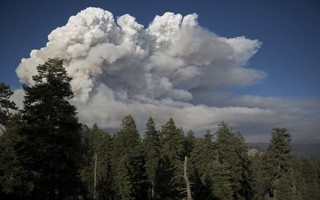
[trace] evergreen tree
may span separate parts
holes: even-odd
[[[0,85],[0,127],[3,133],[3,130],[4,132],[3,126],[5,126],[8,122],[10,118],[11,114],[10,110],[15,110],[16,108],[15,104],[14,102],[9,100],[9,99],[13,93],[10,89],[10,87],[1,82]],[[1,131],[0,133],[1,135]]]
[[[285,177],[288,174],[290,167],[290,162],[289,162],[291,158],[290,153],[291,145],[290,147],[291,137],[289,133],[288,133],[286,129],[278,128],[274,128],[272,134],[271,142],[267,149],[265,157],[265,163],[267,170],[268,176],[268,187],[267,189],[270,196],[278,199],[278,187],[281,177],[284,177],[282,180],[282,184],[285,180],[286,182]]]
[[[247,153],[248,151],[247,145],[245,143],[244,139],[240,133],[236,134],[232,133],[231,129],[229,128],[227,123],[223,122],[219,124],[219,128],[216,133],[217,137],[216,143],[217,147],[217,159],[220,165],[218,165],[217,173],[220,173],[214,178],[223,178],[224,181],[222,185],[229,186],[231,190],[227,193],[225,193],[226,188],[220,188],[221,184],[217,186],[216,190],[223,190],[224,194],[231,194],[233,199],[246,199],[250,198],[251,194],[249,183],[249,173],[248,175],[249,167],[249,161]],[[231,197],[225,196],[221,196],[218,198],[226,199]]]
[[[146,184],[146,180],[144,166],[143,152],[141,146],[141,140],[134,120],[132,116],[128,115],[123,118],[122,123],[122,127],[121,131],[117,133],[114,137],[113,142],[113,171],[115,172],[114,177],[114,190],[116,194],[115,199],[145,199],[147,196]]]
[[[290,182],[292,186],[292,200],[301,200],[306,199],[308,198],[303,198],[303,188],[304,188],[303,184],[303,180],[301,172],[302,164],[302,160],[299,159],[295,157],[292,158],[294,158],[292,161],[292,170],[290,174]]]
[[[0,83],[0,117],[3,130],[0,136],[0,199],[53,199],[76,199],[80,193],[85,199],[112,199],[121,200],[144,199],[181,199],[185,198],[199,200],[242,200],[246,199],[263,200],[271,199],[278,200],[320,200],[320,159],[310,158],[299,159],[290,154],[290,148],[291,137],[286,129],[274,128],[272,134],[271,142],[266,151],[261,151],[253,156],[248,157],[248,148],[241,134],[232,132],[227,123],[221,122],[214,137],[209,131],[202,137],[196,138],[191,130],[185,137],[182,129],[177,128],[172,118],[157,132],[152,117],[147,121],[145,136],[142,143],[133,117],[129,114],[123,118],[120,131],[112,137],[106,132],[102,131],[95,123],[90,130],[86,125],[81,127],[77,120],[75,107],[69,104],[68,100],[72,97],[72,92],[69,84],[70,80],[62,66],[62,61],[58,59],[50,59],[44,64],[38,66],[38,74],[33,77],[35,86],[23,86],[27,95],[24,101],[25,107],[22,111],[12,115],[11,110],[15,109],[15,104],[8,99],[12,93],[7,85]]]
[[[184,147],[184,140],[183,133],[180,128],[179,130],[176,126],[175,123],[171,117],[168,122],[163,126],[161,132],[162,136],[163,152],[162,150],[163,155],[167,157],[169,161],[173,166],[177,164],[180,164],[184,157],[185,152]]]
[[[288,176],[283,176],[279,179],[277,187],[277,195],[276,199],[283,200],[293,200],[292,190],[291,183]]]
[[[134,181],[134,175],[130,173],[133,172],[134,168],[130,162],[132,158],[129,157],[129,155],[123,155],[118,159],[117,166],[114,170],[115,174],[114,181],[115,179],[115,198],[113,199],[129,200],[138,199],[137,194],[134,187],[135,182]]]
[[[319,159],[317,160],[313,158],[305,158],[300,161],[302,161],[301,168],[301,172],[300,172],[302,179],[302,193],[303,199],[308,199],[313,200],[320,199],[320,172],[319,174],[320,164]]]
[[[213,178],[215,171],[214,169],[217,164],[217,151],[214,143],[212,140],[213,136],[208,129],[205,135],[201,138],[196,138],[194,142],[194,146],[190,155],[190,178],[192,183],[192,189],[194,200],[213,199],[213,195]]]
[[[149,194],[150,199],[155,199],[157,196],[157,174],[159,169],[160,151],[161,147],[160,144],[160,137],[159,133],[155,128],[155,124],[152,118],[150,117],[146,125],[146,130],[144,139],[143,144],[144,144],[145,160],[145,167],[148,179],[150,183],[150,187]]]
[[[12,111],[16,109],[14,102],[9,100],[9,99],[13,93],[8,85],[3,84],[5,83],[0,83],[0,197],[2,196],[6,199],[10,198],[8,194],[13,193],[10,187],[15,187],[16,184],[14,182],[10,181],[13,174],[9,173],[9,169],[13,169],[15,165],[14,166],[14,161],[12,145],[13,141],[15,141],[16,137],[13,133],[9,134],[9,132],[13,132],[14,123],[18,121],[19,115],[17,114],[12,118]]]
[[[0,188],[1,190],[0,195],[1,199],[24,199],[25,195],[25,191],[30,190],[30,183],[27,179],[28,175],[27,171],[21,167],[21,165],[17,159],[14,152],[14,146],[19,139],[19,135],[17,133],[19,128],[17,125],[21,124],[21,116],[17,114],[12,116],[10,120],[6,125],[6,130],[0,137]]]
[[[102,131],[95,123],[90,131],[89,127],[84,126],[82,132],[83,143],[84,151],[83,160],[83,166],[81,170],[81,176],[87,188],[88,193],[87,198],[104,199],[113,199],[113,194],[111,186],[112,181],[111,162],[112,143],[110,135],[106,132]]]
[[[161,199],[179,198],[180,194],[179,190],[185,187],[184,183],[183,174],[183,162],[185,154],[184,143],[184,137],[181,129],[177,128],[172,118],[171,117],[166,124],[162,126],[161,133],[162,134],[161,143],[162,148],[161,150],[160,171],[159,178],[161,194]]]
[[[30,87],[25,85],[23,87],[25,91],[24,108],[22,112],[22,119],[16,132],[18,136],[13,145],[15,159],[18,167],[14,168],[19,176],[15,177],[17,181],[21,182],[20,186],[16,186],[22,191],[22,195],[34,199],[65,199],[68,197],[78,195],[79,183],[78,173],[80,156],[79,152],[80,148],[80,136],[79,131],[80,125],[76,116],[76,109],[68,101],[73,95],[70,85],[70,78],[63,67],[63,61],[58,59],[49,59],[45,64],[37,66],[38,74],[32,77],[36,85]]]
[[[189,156],[193,149],[195,144],[195,138],[194,134],[192,130],[189,130],[185,138],[185,144],[184,142],[185,147],[186,155]]]
[[[264,152],[260,153],[258,153],[254,155],[251,159],[250,172],[250,178],[251,176],[250,183],[253,194],[253,199],[256,200],[264,200],[267,193],[268,183],[268,177],[269,175],[266,168],[265,161],[265,157],[263,154]]]

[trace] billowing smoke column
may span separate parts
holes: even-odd
[[[124,15],[115,20],[110,12],[97,8],[88,8],[71,17],[66,25],[58,28],[50,33],[46,47],[31,52],[30,57],[22,60],[16,71],[22,83],[33,85],[32,77],[36,72],[36,66],[44,62],[49,58],[58,57],[64,59],[64,65],[68,73],[73,79],[71,83],[75,96],[73,103],[78,106],[79,118],[86,123],[96,122],[102,127],[114,128],[119,126],[120,118],[129,113],[133,114],[137,121],[145,122],[148,116],[152,116],[162,123],[172,115],[176,118],[180,125],[187,129],[191,128],[195,130],[211,128],[223,119],[237,124],[255,120],[259,116],[263,118],[272,118],[274,112],[266,109],[241,107],[232,107],[220,108],[204,105],[196,94],[213,94],[216,89],[254,84],[266,77],[266,73],[257,70],[244,68],[248,61],[257,51],[261,44],[256,40],[249,40],[244,37],[228,38],[220,37],[198,25],[196,13],[184,16],[167,12],[162,16],[156,16],[147,28],[140,24],[131,15]]]

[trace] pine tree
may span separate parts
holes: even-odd
[[[236,134],[232,133],[232,130],[229,128],[227,123],[223,122],[219,124],[219,128],[217,132],[216,131],[217,138],[216,142],[218,154],[217,153],[217,158],[220,164],[217,171],[221,174],[217,174],[216,178],[222,178],[225,182],[224,184],[231,187],[231,191],[227,193],[232,195],[232,199],[243,199],[250,198],[251,194],[249,186],[249,177],[248,173],[249,169],[249,159],[247,153],[248,149],[245,143],[244,139],[240,133]],[[219,198],[226,198],[226,196],[222,196]]]
[[[279,179],[277,187],[277,198],[275,199],[288,200],[293,200],[292,191],[291,181],[290,181],[288,176],[283,176]]]
[[[198,200],[209,199],[213,199],[213,173],[215,173],[214,168],[217,164],[217,158],[216,160],[217,153],[215,145],[213,141],[213,136],[208,129],[204,137],[195,139],[194,144],[192,151],[190,155],[190,180],[192,184],[192,188],[193,196],[195,200],[200,199]]]
[[[19,127],[17,125],[21,124],[21,116],[17,114],[12,116],[10,120],[6,125],[6,130],[0,137],[0,187],[1,191],[0,194],[1,199],[22,199],[26,196],[24,192],[30,190],[30,183],[27,178],[28,176],[27,171],[21,167],[21,165],[17,159],[17,155],[15,157],[14,146],[19,139],[18,131]]]
[[[303,199],[308,199],[313,200],[320,199],[320,175],[319,171],[320,167],[320,161],[313,158],[305,158],[300,161],[302,161],[301,172],[300,172],[302,179],[302,189]]]
[[[189,156],[193,149],[195,144],[195,138],[194,134],[192,130],[189,130],[185,138],[185,144],[184,142],[185,147],[186,155]]]
[[[68,101],[73,95],[70,85],[71,78],[67,76],[67,74],[63,66],[63,61],[59,59],[49,59],[45,64],[37,66],[38,74],[32,77],[36,84],[33,86],[23,86],[26,94],[24,101],[24,108],[22,112],[22,120],[17,131],[18,137],[13,146],[15,158],[18,164],[18,173],[23,182],[20,186],[23,191],[23,195],[33,199],[64,199],[68,197],[77,195],[79,188],[80,181],[78,177],[78,173],[80,156],[79,152],[80,148],[80,136],[79,131],[80,125],[76,116],[76,108],[69,103]]]
[[[161,199],[168,198],[178,198],[180,195],[180,190],[185,187],[183,177],[183,162],[185,154],[184,143],[184,138],[182,130],[177,128],[172,118],[171,117],[166,124],[162,126],[161,132],[162,136],[161,141],[161,147],[162,145],[161,154],[160,167],[159,180],[161,189]]]
[[[122,127],[121,131],[117,133],[114,137],[113,142],[113,166],[112,168],[115,173],[114,176],[114,190],[116,194],[115,198],[124,199],[144,199],[147,197],[146,182],[145,172],[144,167],[143,152],[141,146],[141,140],[134,120],[131,115],[128,115],[123,118],[122,123]]]
[[[88,193],[87,198],[100,199],[113,199],[113,194],[111,186],[112,180],[111,164],[111,160],[112,144],[110,135],[106,132],[102,131],[95,123],[91,130],[86,126],[83,127],[82,134],[84,151],[82,168],[81,171],[81,176],[87,188]]]
[[[183,132],[179,129],[176,127],[175,123],[171,117],[168,122],[163,126],[162,127],[161,134],[163,135],[162,138],[163,153],[168,159],[173,166],[177,164],[181,164],[181,161],[183,161],[185,152],[184,147],[184,141]]]
[[[150,199],[155,199],[157,195],[157,176],[156,178],[159,169],[160,151],[161,148],[160,143],[160,137],[159,132],[155,129],[155,124],[152,118],[150,117],[146,125],[146,130],[144,139],[143,144],[144,144],[145,160],[145,167],[148,179],[150,183],[150,190],[149,195]]]
[[[290,168],[289,164],[290,164],[290,153],[291,145],[290,147],[291,137],[287,130],[282,128],[274,128],[272,134],[271,142],[267,149],[265,157],[265,164],[267,169],[268,177],[267,181],[269,185],[267,189],[268,189],[269,196],[277,198],[279,181],[280,181],[281,177],[285,177],[288,173]]]
[[[14,102],[9,100],[9,99],[13,93],[10,89],[10,87],[1,82],[0,85],[0,127],[2,132],[4,132],[3,126],[5,126],[8,122],[10,118],[11,114],[10,110],[15,110],[16,108],[15,104]],[[1,131],[0,133],[1,135]]]
[[[260,153],[258,153],[251,157],[250,174],[250,184],[252,189],[253,195],[253,199],[256,200],[264,200],[267,193],[268,182],[268,178],[269,174],[267,172],[265,162],[265,158],[263,154],[264,152]]]
[[[16,137],[13,132],[14,123],[18,121],[19,115],[17,114],[12,117],[12,111],[16,109],[15,103],[9,99],[13,93],[8,85],[3,84],[5,83],[0,83],[0,196],[4,196],[4,198],[9,198],[8,193],[13,193],[10,188],[17,184],[10,181],[13,174],[14,173],[10,173],[8,169],[13,169],[15,165],[14,166],[14,161],[12,145],[13,141],[15,141]]]

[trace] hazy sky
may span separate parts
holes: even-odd
[[[246,0],[240,1],[211,1],[207,0],[189,1],[166,1],[69,0],[41,1],[31,0],[27,1],[1,0],[0,5],[0,30],[1,57],[0,80],[19,90],[21,86],[19,80],[24,83],[32,84],[31,78],[37,65],[49,57],[60,57],[66,60],[67,71],[73,78],[72,86],[76,97],[73,102],[78,106],[80,120],[85,123],[97,122],[100,127],[116,129],[124,115],[131,113],[139,123],[138,127],[142,130],[148,116],[152,115],[158,123],[159,128],[171,115],[179,125],[186,129],[192,129],[198,134],[204,133],[206,128],[214,131],[221,120],[227,121],[235,131],[240,130],[248,141],[266,141],[270,135],[273,126],[288,128],[296,141],[309,141],[320,135],[320,87],[320,64],[319,60],[320,54],[320,5],[319,1],[253,1]],[[84,9],[88,7],[98,7],[102,9]],[[20,98],[17,91],[16,99]]]

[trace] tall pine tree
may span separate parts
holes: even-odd
[[[143,150],[141,147],[141,140],[134,120],[131,115],[128,115],[123,118],[122,123],[122,128],[119,132],[115,134],[113,141],[113,165],[112,169],[114,170],[114,189],[116,194],[115,199],[145,199],[147,196],[145,171],[144,168]]]
[[[184,183],[183,174],[183,162],[185,154],[184,143],[184,138],[182,130],[177,128],[172,118],[171,117],[166,124],[162,126],[161,133],[162,135],[161,140],[161,144],[162,148],[161,148],[160,171],[159,178],[161,194],[161,199],[179,198],[181,191],[178,191],[185,187]]]
[[[12,142],[16,140],[13,134],[8,133],[13,131],[7,131],[10,129],[12,130],[13,125],[13,121],[19,121],[13,119],[18,119],[19,116],[12,117],[12,113],[11,111],[16,109],[15,103],[9,100],[9,99],[13,93],[8,85],[1,82],[0,85],[0,195],[8,199],[7,193],[12,193],[11,187],[15,184],[10,181],[12,174],[8,169],[13,169],[14,165],[13,166],[14,161],[12,145]]]
[[[267,190],[269,195],[275,199],[279,199],[279,188],[285,188],[281,186],[287,181],[286,176],[288,175],[290,168],[290,163],[291,157],[290,153],[291,147],[290,143],[291,141],[291,136],[289,132],[285,129],[281,128],[274,128],[272,134],[271,142],[267,149],[265,156],[265,162],[267,173],[268,181],[267,179],[268,185]]]
[[[219,163],[217,170],[218,175],[214,178],[222,179],[226,188],[221,188],[221,184],[216,184],[216,190],[224,192],[219,192],[222,196],[219,198],[224,199],[249,199],[251,194],[249,186],[249,178],[248,174],[249,166],[249,159],[247,154],[248,150],[246,145],[244,139],[240,133],[234,134],[230,128],[229,128],[227,123],[223,122],[219,124],[219,128],[217,132],[216,131],[217,138],[216,142],[218,154],[217,155],[217,159]],[[226,189],[230,190],[226,194]],[[229,198],[228,195],[232,195]]]
[[[214,169],[218,162],[216,158],[217,154],[216,146],[213,141],[213,136],[208,129],[204,137],[198,138],[195,139],[194,146],[190,155],[191,170],[190,174],[191,182],[193,183],[192,188],[193,196],[195,200],[209,199],[213,199],[214,194],[213,187],[213,178],[215,171]]]
[[[59,59],[51,59],[37,67],[38,74],[33,76],[34,86],[23,85],[25,91],[24,108],[22,112],[22,120],[17,131],[18,137],[14,145],[14,153],[17,160],[19,173],[22,174],[23,184],[20,185],[23,189],[23,195],[33,199],[64,199],[78,194],[80,179],[79,181],[78,174],[80,155],[80,125],[76,116],[76,108],[67,101],[74,96],[70,84],[71,79],[67,74],[63,66],[63,61]]]
[[[84,182],[86,186],[88,199],[113,199],[113,192],[111,187],[112,183],[111,160],[112,147],[112,143],[110,135],[106,132],[102,131],[95,123],[91,129],[84,125],[82,129],[83,155],[81,173],[81,177]]]
[[[145,136],[143,142],[144,146],[145,158],[145,167],[148,179],[150,185],[149,194],[149,198],[151,199],[155,199],[157,195],[157,176],[159,169],[160,152],[161,148],[160,143],[160,136],[159,132],[155,129],[155,124],[152,118],[150,117],[146,125],[146,129]]]

